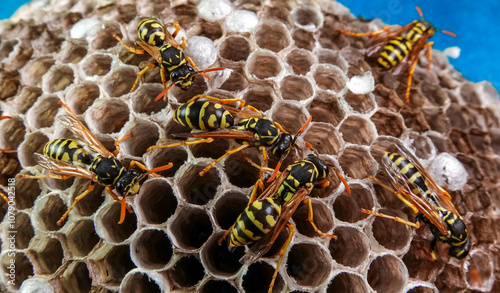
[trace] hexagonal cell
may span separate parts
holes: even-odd
[[[460,90],[460,94],[464,101],[465,102],[471,105],[482,105],[480,96],[476,89],[474,84],[470,83],[465,83],[461,86]]]
[[[328,248],[333,259],[340,264],[354,268],[362,264],[367,258],[370,252],[369,245],[369,241],[364,233],[352,227],[335,227],[334,234],[338,236],[337,240],[330,240]]]
[[[180,210],[172,222],[169,228],[174,241],[178,247],[188,250],[195,250],[201,248],[213,232],[212,224],[209,217],[205,211],[199,208],[191,206],[185,206],[180,208]]]
[[[296,244],[291,247],[288,253],[288,257],[286,261],[287,267],[287,274],[297,282],[300,286],[314,287],[319,285],[324,282],[331,272],[330,260],[325,251],[320,248],[317,244],[304,242],[302,243]]]
[[[345,97],[345,101],[350,105],[353,110],[357,112],[362,114],[367,113],[371,111],[375,108],[375,106],[372,99],[370,99],[370,95],[369,94],[363,95],[358,95],[351,92],[348,92]]]
[[[63,90],[67,87],[72,83],[74,79],[74,75],[73,71],[70,66],[64,65],[56,65],[51,67],[49,71],[43,76],[42,81],[42,88],[44,92],[53,93],[58,92]]]
[[[130,249],[129,245],[113,246],[109,244],[103,246],[93,254],[87,258],[87,263],[89,270],[92,274],[92,279],[104,286],[119,286],[125,275],[135,267],[134,263],[131,259]]]
[[[19,40],[9,40],[2,42],[0,45],[0,58],[3,59],[7,58],[9,55],[13,50],[19,43]]]
[[[88,33],[86,39],[88,43],[90,48],[94,50],[107,49],[115,46],[117,41],[113,38],[113,34],[117,34],[121,35],[119,23],[115,22],[107,21],[103,21],[99,24],[101,25],[101,29],[97,30],[93,30]]]
[[[324,154],[337,155],[339,151],[344,145],[342,138],[337,130],[331,125],[323,123],[313,123],[304,135],[303,139],[311,144],[320,154]]]
[[[369,175],[375,174],[377,168],[377,164],[368,152],[364,149],[357,147],[347,147],[344,151],[339,159],[339,164],[343,167],[344,172],[348,173],[349,177],[357,179],[362,179]]]
[[[375,125],[376,128],[379,135],[388,135],[396,137],[400,137],[403,133],[405,129],[404,121],[400,115],[381,109],[372,115],[370,119]]]
[[[329,64],[337,66],[342,69],[343,72],[347,72],[349,67],[348,63],[347,62],[339,52],[339,51],[328,49],[320,49],[316,52],[319,63],[322,63]]]
[[[225,278],[233,276],[239,271],[242,265],[239,261],[244,255],[245,251],[244,247],[238,247],[232,252],[228,251],[227,242],[223,242],[220,246],[218,243],[219,238],[223,236],[223,233],[214,233],[210,239],[206,243],[200,251],[200,255],[202,263],[207,272],[214,276]]]
[[[0,93],[0,100],[4,100],[15,95],[18,91],[18,89],[20,85],[20,78],[19,73],[15,72],[11,72],[1,71],[0,74],[0,88],[2,88],[2,91]]]
[[[296,46],[299,48],[304,49],[310,51],[312,51],[315,45],[315,41],[314,35],[310,32],[306,30],[302,29],[298,29],[293,32],[292,37]]]
[[[236,154],[230,158],[232,159],[225,160],[224,165],[224,169],[228,177],[230,183],[236,186],[244,188],[252,187],[255,182],[259,179],[259,170],[253,166],[243,157]],[[249,150],[251,153],[247,151],[244,153],[254,162],[260,165],[260,161],[257,150]]]
[[[86,262],[76,261],[69,264],[65,271],[61,274],[60,281],[61,285],[65,290],[77,293],[81,293],[90,292],[92,287],[92,280],[90,277],[90,273],[85,263]]]
[[[237,218],[246,207],[248,203],[248,196],[240,192],[230,190],[223,194],[217,202],[214,207],[214,217],[218,225],[223,229],[229,229],[235,222]]]
[[[33,207],[34,203],[36,199],[41,193],[40,185],[37,180],[21,178],[17,178],[15,184],[16,192],[23,195],[15,198],[16,208],[19,210],[21,210]]]
[[[371,191],[363,185],[357,184],[350,184],[351,194],[349,195],[345,192],[336,198],[333,204],[333,209],[335,213],[335,217],[340,220],[346,222],[350,223],[354,223],[363,220],[369,216],[361,212],[361,208],[371,210],[374,206],[374,200]]]
[[[62,227],[57,225],[57,222],[66,211],[67,207],[59,196],[55,195],[49,195],[38,200],[37,204],[34,208],[35,212],[36,210],[35,216],[38,220],[33,223],[43,230],[51,231],[55,231],[60,229]]]
[[[388,219],[380,217],[375,217],[372,226],[372,232],[374,237],[378,243],[388,249],[395,250],[400,250],[407,246],[411,240],[412,236],[412,228],[408,226],[391,219]],[[391,210],[383,209],[377,212],[393,216],[397,216],[401,218],[406,219],[407,218],[405,214],[401,212]]]
[[[27,125],[33,128],[37,129],[46,127],[50,127],[54,123],[54,119],[60,107],[58,103],[60,99],[55,96],[46,96],[45,98],[41,98],[35,103],[33,107],[28,110],[26,118]],[[9,123],[13,119],[9,119],[5,124]]]
[[[304,77],[290,75],[285,77],[282,81],[280,85],[280,89],[283,99],[294,100],[301,101],[299,100],[304,100],[309,98],[313,95],[314,91],[312,86],[308,79]]]
[[[274,272],[274,268],[266,262],[260,261],[250,265],[246,273],[242,279],[242,287],[245,292],[249,293],[266,292],[269,288]],[[285,284],[283,279],[279,273],[274,285],[273,291],[280,292],[282,291]]]
[[[49,56],[45,56],[47,57],[42,57],[34,59],[27,63],[25,67],[20,70],[20,74],[21,80],[24,85],[31,86],[36,86],[40,84],[42,80],[42,76],[49,71],[49,70],[55,63],[54,59]]]
[[[282,23],[278,22],[264,22],[259,25],[255,30],[254,35],[257,45],[261,48],[270,50],[277,53],[289,46],[291,42],[291,38],[289,33],[286,27]]]
[[[198,289],[200,293],[222,292],[225,293],[238,293],[238,290],[232,284],[225,280],[221,280],[211,279],[200,285]]]
[[[7,253],[2,254],[1,259],[1,267],[4,275],[8,275],[12,273],[14,276],[14,285],[10,285],[9,288],[13,290],[18,290],[21,284],[30,277],[34,275],[33,267],[29,258],[22,252],[16,252],[14,258]],[[15,262],[15,268],[12,272],[12,267],[8,268],[12,265],[11,261]]]
[[[295,74],[305,75],[306,74],[310,71],[311,67],[315,61],[313,56],[307,51],[302,49],[296,49],[291,52],[291,53],[287,55],[286,59],[287,63],[291,66]]]
[[[165,280],[163,276],[155,272],[144,272],[137,269],[132,269],[124,278],[120,286],[120,292],[129,293],[158,293],[165,292],[161,289],[170,287],[170,284]]]
[[[369,292],[368,285],[362,277],[356,274],[348,272],[341,272],[334,277],[330,282],[327,289],[326,293],[347,293],[354,292],[365,293]]]
[[[21,90],[13,99],[13,112],[23,114],[37,101],[42,94],[42,90],[38,87],[24,86]]]
[[[311,199],[312,204],[313,216],[313,221],[319,230],[327,234],[333,227],[333,216],[331,212],[325,204],[315,199]],[[292,217],[295,223],[298,232],[309,237],[321,237],[313,228],[309,221],[307,221],[309,214],[309,204],[303,204],[294,212]]]
[[[152,270],[164,268],[170,261],[173,254],[173,246],[166,232],[157,228],[151,229],[145,229],[141,230],[134,239],[131,244],[131,257],[135,264],[139,267]]]
[[[346,111],[341,104],[338,97],[331,93],[324,91],[318,91],[314,99],[308,108],[309,113],[313,116],[313,121],[319,122],[323,122],[331,124],[337,127],[342,120],[343,120],[346,115]]]
[[[467,259],[467,261],[465,265],[466,269],[466,279],[468,286],[477,290],[485,292],[491,290],[491,287],[494,281],[494,269],[491,256],[481,250],[474,250]]]
[[[246,101],[246,103],[253,106],[263,112],[264,112],[270,109],[274,100],[274,91],[271,87],[267,86],[263,86],[257,85],[253,86],[251,85],[249,90],[245,93],[242,99]]]
[[[79,65],[80,70],[88,77],[98,76],[102,76],[108,73],[111,69],[112,62],[113,60],[112,56],[105,54],[93,54],[85,57],[85,58]]]
[[[145,120],[135,119],[131,124],[127,125],[128,130],[126,132],[125,136],[131,135],[133,136],[120,143],[120,153],[138,157],[142,156],[150,146],[154,145],[159,138],[159,134],[157,125],[151,122]]]
[[[121,204],[115,201],[106,205],[99,209],[95,217],[95,225],[97,234],[102,238],[111,243],[116,244],[123,242],[129,238],[137,229],[137,218],[135,214],[126,211],[125,219],[122,224],[118,224],[121,213]]]
[[[81,215],[85,216],[89,216],[95,213],[104,201],[105,199],[103,196],[104,186],[97,184],[94,189],[76,204],[73,212],[76,212]],[[72,191],[70,195],[70,200],[72,204],[76,197],[83,193],[87,191],[90,181],[86,179],[76,179],[75,187]]]
[[[28,248],[30,240],[34,237],[35,233],[34,229],[31,223],[29,215],[21,212],[18,212],[15,216],[15,220],[14,226],[15,226],[12,230],[17,232],[15,237],[16,241],[15,240],[15,245],[17,249],[24,249]]]
[[[422,108],[423,113],[425,117],[425,119],[431,129],[440,133],[445,134],[449,131],[451,125],[445,115],[443,115],[443,109],[440,107],[424,107],[426,108]]]
[[[134,112],[148,114],[158,113],[168,106],[168,102],[161,99],[157,101],[154,101],[157,96],[163,91],[163,86],[160,84],[151,84],[143,83],[138,89],[134,91],[131,95],[132,109],[133,107]]]
[[[26,252],[26,254],[31,260],[36,274],[53,274],[61,265],[63,261],[64,253],[60,241],[54,238],[44,237],[37,237],[32,240],[30,247]]]
[[[88,80],[83,82],[72,86],[66,94],[65,99],[66,103],[74,113],[78,115],[84,113],[100,95],[100,90],[97,84]]]
[[[248,79],[243,64],[235,64],[233,65],[226,65],[226,69],[230,69],[232,70],[229,77],[225,80],[223,84],[217,87],[221,90],[232,91],[241,91],[245,89],[248,85]]]
[[[94,247],[98,243],[100,239],[95,230],[94,226],[94,222],[91,220],[81,220],[74,223],[67,234],[67,245],[73,256],[81,257],[85,257]]]
[[[169,169],[164,171],[156,172],[158,174],[164,177],[172,177],[182,166],[188,159],[188,154],[183,148],[179,147],[175,147],[173,148],[159,149],[150,153],[146,159],[146,164],[152,168],[156,168],[162,166],[172,163],[174,165]]]
[[[250,56],[247,61],[247,71],[251,74],[255,76],[260,79],[272,78],[278,76],[282,70],[282,66],[275,54],[268,52],[253,52]]]
[[[102,89],[111,97],[119,97],[128,93],[136,80],[137,74],[132,67],[116,67],[111,73],[104,77],[104,79],[102,82]]]
[[[339,130],[342,134],[343,139],[347,142],[358,145],[368,145],[372,144],[375,139],[376,135],[375,129],[373,124],[365,119],[365,118],[360,116],[350,115],[344,120],[340,126]]]
[[[328,64],[320,64],[314,69],[312,74],[314,79],[316,83],[321,89],[328,90],[332,90],[338,92],[342,90],[346,86],[346,82],[347,78],[340,68],[336,66]]]
[[[290,12],[290,8],[285,6],[285,2],[282,2],[278,3],[273,3],[273,5],[265,5],[262,9],[261,14],[262,12],[262,18],[265,19],[277,20],[285,24],[288,28],[292,28],[294,26],[294,22],[292,16]]]
[[[58,60],[63,63],[77,63],[84,58],[87,53],[86,42],[80,39],[69,39],[64,42],[58,55]]]
[[[436,288],[431,287],[423,285],[416,285],[407,291],[407,293],[436,293],[438,292]]]
[[[18,149],[18,157],[20,162],[23,167],[33,166],[37,165],[38,161],[36,159],[34,154],[36,153],[40,154],[43,153],[43,148],[49,140],[43,133],[37,131],[31,133],[27,135],[25,139]]]
[[[188,288],[194,286],[198,283],[203,279],[205,275],[205,271],[199,259],[193,255],[187,255],[187,256],[180,258],[175,264],[168,272],[171,280],[174,284],[181,288]]]
[[[368,270],[367,280],[371,288],[379,292],[386,292],[390,293],[395,292],[401,292],[408,278],[406,268],[400,259],[392,255],[382,255],[372,261]]]
[[[323,22],[323,14],[319,9],[314,6],[310,5],[305,5],[297,8],[292,11],[292,17],[296,25],[306,28],[310,30],[315,30],[322,26]]]
[[[272,114],[271,116],[273,121],[280,123],[286,131],[293,134],[297,132],[307,120],[309,118],[303,113],[303,108],[298,105],[294,103],[284,102],[279,102],[274,105]]]
[[[136,208],[136,212],[140,220],[150,224],[160,224],[166,222],[174,213],[177,207],[178,202],[176,197],[169,182],[159,178],[149,180],[143,184],[140,191],[134,200]]]
[[[85,119],[90,129],[94,133],[114,133],[120,131],[129,119],[129,109],[126,103],[119,99],[98,99],[89,109]]]
[[[204,205],[214,198],[221,183],[221,180],[216,168],[212,168],[203,176],[199,176],[199,172],[203,170],[206,167],[202,165],[193,165],[188,167],[185,174],[180,178],[178,177],[175,182],[175,185],[178,186],[180,192],[180,196],[189,203],[200,205]]]

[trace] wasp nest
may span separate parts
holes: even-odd
[[[151,168],[172,162],[174,167],[160,174],[164,177],[147,180],[135,197],[128,199],[135,213],[127,213],[124,224],[117,224],[121,208],[100,185],[75,207],[62,227],[55,224],[73,199],[87,188],[89,181],[80,179],[60,180],[15,179],[15,209],[0,199],[2,281],[3,290],[29,292],[105,292],[109,291],[134,292],[266,292],[278,258],[271,253],[254,263],[239,263],[247,248],[238,248],[232,253],[217,241],[245,207],[259,171],[237,155],[229,156],[200,178],[198,172],[234,145],[227,141],[146,152],[149,146],[163,143],[176,134],[190,131],[172,121],[173,110],[196,94],[208,94],[222,98],[242,98],[294,134],[311,114],[313,121],[301,137],[316,148],[324,161],[339,166],[353,192],[349,197],[337,177],[330,175],[330,186],[311,193],[316,225],[322,230],[339,236],[336,241],[318,236],[307,221],[307,207],[300,207],[291,220],[298,227],[279,270],[274,292],[484,292],[500,290],[498,196],[500,192],[500,108],[498,94],[488,81],[474,84],[461,76],[440,52],[435,52],[430,72],[423,58],[415,72],[409,105],[403,101],[407,77],[378,72],[363,53],[370,40],[339,34],[339,30],[372,31],[381,27],[380,21],[362,22],[354,18],[345,7],[334,1],[317,1],[141,0],[98,1],[94,0],[40,0],[24,6],[12,19],[1,22],[0,102],[3,115],[13,116],[0,122],[0,147],[14,150],[1,153],[1,183],[6,191],[19,171],[41,174],[34,155],[49,139],[73,136],[54,118],[64,112],[57,103],[62,99],[103,143],[111,148],[115,139],[134,134],[121,144],[120,160],[139,160]],[[436,174],[441,175],[476,244],[469,257],[462,262],[447,256],[448,246],[438,244],[438,260],[432,261],[426,256],[432,236],[427,226],[416,231],[396,222],[362,214],[360,208],[377,209],[414,220],[414,214],[391,193],[373,185],[365,176],[377,174],[382,153],[399,141],[407,141],[424,163],[434,162]],[[116,33],[132,46],[137,37],[137,23],[145,17],[155,17],[167,26],[178,20],[187,39],[186,53],[202,68],[221,66],[231,70],[211,73],[210,81],[199,77],[187,92],[175,87],[168,92],[168,102],[152,101],[163,89],[158,68],[148,71],[133,92],[129,93],[138,72],[153,60],[149,55],[132,54],[111,36]],[[445,172],[451,165],[465,171],[468,179],[461,184]],[[302,143],[283,164],[305,157]],[[276,253],[287,236],[285,231],[271,251]],[[262,159],[255,149],[245,153],[256,162]]]

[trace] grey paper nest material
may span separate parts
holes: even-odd
[[[331,174],[329,187],[312,193],[315,221],[321,230],[338,235],[337,242],[318,237],[306,220],[307,207],[300,208],[292,218],[298,229],[281,266],[275,290],[282,292],[427,292],[500,291],[500,266],[497,255],[500,223],[497,210],[500,172],[500,105],[497,93],[489,82],[471,83],[454,70],[440,52],[435,52],[431,71],[425,71],[426,59],[417,67],[410,105],[403,102],[406,78],[373,70],[374,88],[350,78],[361,75],[370,82],[373,64],[363,57],[368,40],[338,34],[340,29],[363,31],[380,27],[378,22],[363,23],[353,17],[345,7],[333,1],[149,1],[36,1],[23,8],[15,17],[0,24],[0,97],[2,113],[14,118],[0,121],[0,147],[18,150],[0,154],[1,185],[5,186],[21,170],[39,172],[34,156],[50,138],[71,137],[70,132],[54,120],[62,111],[57,101],[64,100],[106,145],[112,146],[113,140],[131,133],[135,136],[121,144],[121,160],[140,159],[150,168],[173,162],[174,167],[144,184],[139,194],[128,200],[134,210],[121,225],[117,224],[121,207],[99,186],[73,210],[62,228],[55,224],[75,196],[85,190],[89,182],[78,179],[64,181],[16,179],[15,226],[10,228],[6,202],[0,200],[2,271],[9,274],[10,260],[15,260],[15,285],[8,285],[9,276],[2,274],[3,288],[33,292],[42,288],[59,292],[171,292],[265,292],[278,258],[265,257],[250,265],[238,262],[245,252],[242,247],[231,254],[216,242],[246,205],[251,188],[259,172],[238,155],[226,159],[201,178],[197,173],[232,145],[222,140],[209,144],[145,152],[149,146],[167,141],[172,134],[189,131],[172,121],[173,109],[196,94],[205,93],[224,98],[243,98],[294,134],[311,114],[314,120],[302,136],[319,150],[322,159],[340,167],[353,191],[348,197],[340,181]],[[424,163],[432,162],[442,153],[450,153],[466,171],[468,179],[464,187],[456,191],[453,174],[447,179],[454,201],[477,245],[465,262],[447,257],[447,245],[439,245],[439,259],[433,262],[426,257],[431,236],[428,228],[410,229],[398,223],[361,214],[360,208],[376,208],[413,219],[414,215],[394,195],[375,186],[365,176],[377,173],[382,152],[398,141],[408,141]],[[169,103],[152,101],[162,90],[158,68],[147,73],[134,92],[128,93],[138,73],[152,58],[130,53],[111,36],[116,33],[130,44],[136,40],[136,25],[143,16],[156,17],[166,24],[179,21],[188,39],[187,51],[203,68],[221,66],[231,69],[205,80],[199,77],[187,93],[174,87],[169,93]],[[302,142],[283,165],[303,157]],[[9,230],[17,231],[14,250],[10,250]],[[261,159],[256,149],[245,153],[256,161]]]

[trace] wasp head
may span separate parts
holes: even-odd
[[[292,146],[293,137],[290,134],[286,133],[282,133],[278,140],[274,145],[271,150],[272,154],[276,157],[279,157],[286,156],[289,152]]]
[[[329,168],[327,164],[318,157],[315,155],[311,154],[306,157],[305,161],[308,161],[312,163],[315,167],[318,172],[317,176],[316,181],[320,181],[328,177],[329,172]]]
[[[115,187],[118,192],[122,195],[124,196],[129,195],[134,195],[138,193],[141,185],[142,174],[135,170],[130,170],[126,172],[117,180]]]
[[[170,75],[171,82],[179,87],[184,90],[185,90],[189,89],[192,85],[194,81],[195,76],[197,72],[193,67],[186,65],[185,66],[181,66],[172,71]]]
[[[464,242],[460,242],[460,244],[456,246],[452,242],[452,246],[449,251],[449,255],[458,259],[464,259],[469,253],[473,245],[472,240],[470,235],[467,235],[467,237]]]

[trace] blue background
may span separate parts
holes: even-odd
[[[500,48],[500,1],[496,0],[467,1],[463,0],[423,0],[419,1],[411,0],[338,0],[345,6],[349,8],[354,15],[363,17],[368,19],[381,18],[385,23],[405,25],[420,17],[414,7],[418,6],[423,10],[424,18],[437,28],[454,32],[457,36],[457,39],[439,32],[430,39],[435,42],[433,48],[441,50],[454,46],[460,47],[461,51],[460,55],[457,59],[449,58],[451,64],[466,78],[474,82],[489,80],[500,92],[500,74],[499,69]]]

